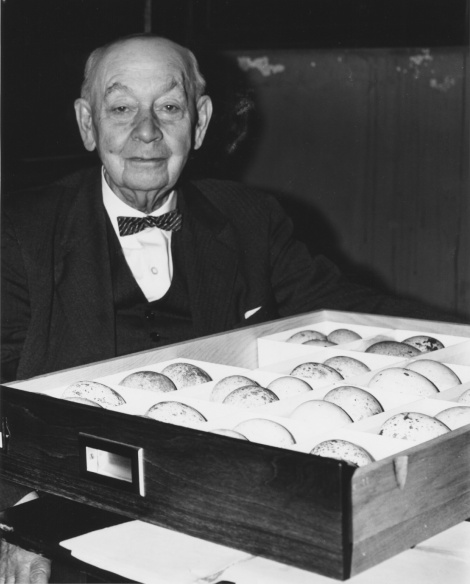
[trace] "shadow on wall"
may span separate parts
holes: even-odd
[[[208,177],[242,181],[257,149],[263,132],[263,113],[257,106],[255,89],[249,85],[247,77],[230,56],[208,54],[202,55],[198,52],[202,72],[207,82],[207,93],[211,96],[214,106],[214,114],[202,149],[194,153],[189,162],[186,173],[192,178],[201,178]],[[390,292],[385,283],[374,271],[356,264],[341,250],[340,238],[328,218],[311,202],[300,201],[287,193],[270,189],[270,193],[275,195],[293,221],[296,235],[307,247],[312,255],[323,254],[335,263],[350,279],[386,292]]]
[[[212,119],[202,149],[193,153],[187,168],[187,174],[193,178],[211,177],[239,181],[243,175],[257,146],[262,130],[262,114],[256,106],[256,96],[253,88],[249,86],[246,77],[233,60],[224,55],[206,51],[196,51],[202,72],[207,82],[206,92],[210,95],[214,108]]]
[[[360,265],[353,261],[342,251],[340,242],[341,238],[326,215],[312,204],[307,204],[302,201],[294,199],[290,196],[282,193],[274,193],[293,222],[297,238],[307,246],[312,256],[322,254],[335,263],[349,279],[363,285],[372,287],[385,293],[393,293],[379,275],[372,270]]]

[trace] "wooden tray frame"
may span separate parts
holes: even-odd
[[[256,341],[259,336],[300,326],[304,322],[331,320],[343,323],[377,325],[470,337],[470,326],[330,311],[321,311],[212,336],[14,383],[1,388],[1,413],[4,431],[3,447],[0,453],[0,474],[5,478],[48,492],[207,539],[338,579],[344,580],[470,517],[470,425],[357,470],[342,462],[277,448],[238,441],[230,438],[52,398],[36,392],[165,360],[182,357],[252,368],[256,367]],[[81,432],[144,450],[145,497],[104,484],[96,483],[80,475],[78,439]]]

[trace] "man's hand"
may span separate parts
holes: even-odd
[[[49,580],[51,568],[51,561],[40,555],[25,550],[14,545],[10,544],[2,539],[0,549],[0,584],[47,584]]]

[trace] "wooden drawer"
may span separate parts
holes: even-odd
[[[184,357],[251,368],[257,368],[256,350],[258,337],[327,318],[341,322],[378,324],[470,338],[470,326],[322,311],[222,334],[11,384],[1,388],[2,445],[0,462],[1,476],[25,485],[260,555],[339,579],[348,578],[453,525],[470,517],[470,425],[358,469],[345,463],[289,450],[236,440],[227,437],[49,397],[39,392],[82,379],[89,379],[174,358]],[[119,480],[87,472],[83,465],[84,448],[103,448],[129,461],[129,477]]]

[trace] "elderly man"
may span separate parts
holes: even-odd
[[[274,200],[235,183],[207,180],[196,182],[184,181],[183,171],[191,151],[202,146],[212,112],[211,98],[204,94],[204,82],[192,53],[167,39],[141,36],[119,40],[93,52],[87,63],[81,97],[75,104],[78,125],[86,149],[98,151],[103,169],[79,173],[43,190],[7,197],[3,207],[2,362],[4,380],[23,378],[254,323],[316,309],[331,308],[417,316],[436,316],[419,307],[379,295],[345,281],[334,266],[322,256],[312,258],[301,244],[293,239],[291,224]]]
[[[81,172],[47,188],[4,199],[2,235],[2,367],[4,380],[19,379],[262,321],[316,309],[331,308],[435,318],[437,314],[415,304],[386,297],[346,281],[334,265],[321,256],[311,257],[303,246],[293,238],[291,224],[273,198],[234,183],[213,180],[187,181],[183,172],[191,152],[201,147],[211,118],[212,103],[192,52],[166,39],[142,35],[118,40],[93,52],[87,63],[81,97],[75,104],[78,125],[86,150],[97,150],[103,169]],[[10,558],[9,575],[19,566],[26,571],[30,560],[17,551],[2,556],[4,574],[6,557]]]

